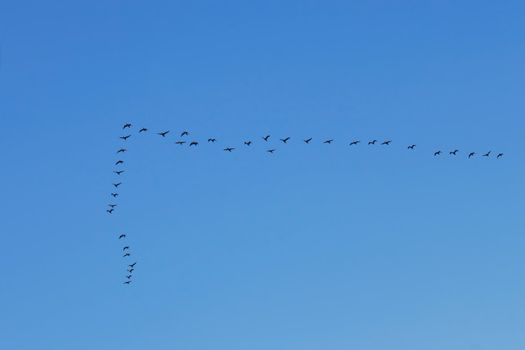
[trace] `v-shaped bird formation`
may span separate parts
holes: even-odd
[[[125,145],[116,151],[118,157],[113,165],[117,168],[112,171],[119,181],[112,183],[113,191],[109,193],[113,200],[117,199],[119,195],[120,186],[124,183],[120,180],[125,172],[122,168],[126,162],[121,158],[127,151],[126,144],[133,134],[127,133],[119,138]],[[175,134],[178,138],[174,141],[174,145],[194,148],[201,147],[199,140],[191,138],[191,133],[185,130]],[[255,150],[252,146],[257,140],[243,139],[238,145],[226,144],[219,146],[218,150],[228,153],[234,152],[242,148]],[[124,232],[117,235],[118,240],[123,242],[121,253],[124,259],[129,259],[132,255],[131,247],[128,243],[128,237]],[[276,147],[266,147],[271,143],[273,136],[269,134],[261,135],[260,143],[266,146],[264,151],[271,156],[278,152]],[[364,147],[384,147],[391,146],[393,140],[388,140],[380,141],[376,139],[364,140]],[[477,152],[471,150],[463,153],[458,149],[455,148],[448,151],[448,157],[459,157],[462,153],[466,159],[471,159],[477,156]],[[123,284],[128,285],[132,283],[134,270],[137,263],[138,262],[126,263],[126,271]],[[491,158],[500,159],[505,155],[502,152],[494,153],[490,150],[480,154],[482,158]],[[295,140],[290,136],[286,136],[281,138],[276,139],[276,143],[284,147]],[[360,140],[344,140],[341,144],[353,147],[359,146],[363,142]],[[156,133],[158,138],[168,138],[176,133],[170,133],[170,130],[162,130]],[[118,209],[118,203],[109,203],[106,212],[111,215]],[[315,139],[311,137],[297,140],[306,146],[314,143]],[[328,145],[332,145],[336,143],[335,138],[317,140],[321,144]],[[206,144],[212,146],[219,143],[218,139],[214,137],[206,137]],[[434,149],[431,154],[435,157],[441,157],[448,150]],[[416,151],[418,145],[411,143],[406,146],[406,150],[411,152]],[[131,131],[134,126],[130,123],[126,123],[122,126],[122,130]],[[136,134],[147,134],[149,129],[145,127],[141,127]]]

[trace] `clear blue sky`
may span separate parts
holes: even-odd
[[[2,187],[0,206],[0,349],[137,349],[234,350],[401,349],[406,350],[525,349],[524,158],[525,5],[520,1],[334,1],[4,1],[0,1],[0,146]],[[150,134],[130,138],[118,210],[111,216],[106,213],[123,122],[150,128]],[[117,234],[126,231],[137,266],[132,286],[122,286],[125,264]],[[188,129],[201,142],[211,135],[220,141],[215,147],[203,143],[196,149],[176,148],[173,133]],[[293,139],[271,157],[259,138],[266,133]],[[390,147],[347,146],[351,139],[393,139]],[[465,159],[465,152],[505,152],[503,159]],[[241,148],[241,140],[257,140],[250,150]],[[220,151],[226,144],[240,148],[231,154]],[[164,129],[173,130],[165,140],[154,134]],[[298,140],[311,136],[315,142],[307,147]],[[461,149],[461,157],[448,157],[452,148]],[[323,138],[335,138],[332,146],[319,144]],[[419,145],[413,153],[405,149],[410,142]],[[447,153],[439,157],[431,156],[438,148]]]

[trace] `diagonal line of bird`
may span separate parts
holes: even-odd
[[[190,131],[183,131],[178,134],[178,138],[174,143],[178,146],[197,147],[201,144],[196,140],[190,140]],[[137,262],[126,263],[126,272],[123,284],[128,285],[132,283],[133,274]],[[126,171],[122,168],[126,162],[121,159],[117,159],[114,164],[116,168],[113,172],[119,180]],[[392,140],[379,141],[375,139],[367,141],[367,146],[391,146]],[[113,190],[110,194],[113,200],[117,200],[122,183],[120,180],[113,183]],[[123,258],[131,258],[132,255],[130,246],[126,242],[122,247],[121,253]],[[111,215],[119,205],[116,203],[109,203],[106,212]],[[268,134],[262,136],[258,141],[266,144],[270,142],[272,135]],[[257,140],[243,140],[241,146],[248,149]],[[356,147],[363,142],[360,140],[353,140],[344,143],[351,147]],[[456,149],[448,150],[448,156],[452,157],[456,157],[460,155],[460,150]],[[281,145],[285,145],[292,141],[291,137],[287,136],[278,140]],[[125,145],[132,136],[132,134],[126,134],[119,137]],[[165,138],[171,135],[169,130],[156,132],[160,137]],[[312,136],[298,141],[306,145],[312,144],[313,140]],[[127,152],[127,148],[124,146],[118,149],[116,153],[119,157]],[[475,157],[479,153],[472,151],[465,153],[467,160]],[[221,149],[225,152],[232,153],[237,149],[236,147],[228,146]],[[130,131],[134,126],[130,123],[126,123],[122,126],[122,130]],[[319,141],[323,144],[330,145],[335,142],[334,139],[324,139]],[[126,233],[119,233],[117,237],[124,242],[128,241]],[[206,144],[214,144],[219,141],[213,137],[208,137]],[[409,151],[415,151],[417,144],[410,144],[405,148]],[[278,150],[275,148],[266,148],[265,152],[272,155]],[[149,132],[148,128],[143,127],[138,130],[137,134],[143,134]],[[443,155],[442,150],[436,150],[432,153],[435,158]],[[489,151],[480,155],[484,158],[490,158],[493,152],[489,150]],[[498,159],[502,158],[505,154],[500,152],[493,158]]]

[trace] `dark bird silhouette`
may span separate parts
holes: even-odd
[[[114,210],[113,208],[106,210],[109,214],[112,214]]]
[[[434,156],[437,156],[441,154],[441,151],[436,151],[435,153],[434,151]]]
[[[160,132],[157,134],[161,136],[164,137],[170,132],[169,130],[167,131]]]
[[[458,154],[456,153],[460,150],[455,149],[454,151],[449,152],[450,155],[454,155],[454,156]]]
[[[118,205],[116,204],[109,204],[107,205],[111,208],[114,208]]]
[[[124,172],[126,171],[122,170],[119,170],[121,171],[113,171],[115,174],[120,175]]]
[[[491,153],[491,151],[490,151],[485,154],[483,154],[483,157],[489,157]]]
[[[132,264],[127,265],[132,268],[134,268],[134,266],[135,266],[137,262],[135,262]]]
[[[117,188],[123,183],[120,182],[118,183],[113,183],[113,185],[116,189]]]
[[[248,146],[250,146],[252,143],[252,141],[245,141],[244,144]]]
[[[111,193],[111,197],[112,196],[115,198],[120,194],[116,193]]]
[[[181,137],[189,135],[189,132],[188,131],[184,131],[180,134],[180,138]]]
[[[126,234],[122,234],[117,238],[120,239],[126,238]]]
[[[381,145],[391,145],[389,144],[393,141],[389,140],[386,140],[388,141],[384,141]]]
[[[139,133],[146,132],[149,130],[146,128],[141,128],[139,131]]]
[[[309,139],[305,139],[304,142],[307,144],[309,144],[312,139],[313,138],[307,138]]]
[[[125,246],[124,248],[123,246],[123,251],[128,250],[131,248],[129,246]]]
[[[271,149],[267,150],[267,152],[273,154],[275,151],[275,149]]]
[[[468,158],[470,158],[474,156],[475,154],[475,152],[471,152],[470,154],[469,152]]]
[[[175,143],[175,144],[180,145],[182,145],[186,143],[186,141],[178,141],[176,142]]]
[[[131,128],[132,124],[131,123],[128,123],[124,124],[122,129]]]
[[[268,140],[270,137],[270,135],[265,135],[267,136],[262,137],[265,141],[269,141]]]
[[[497,158],[497,159],[502,157],[505,155],[503,153],[499,153],[496,158]]]
[[[361,142],[358,140],[354,140],[356,141],[353,141],[349,144],[350,146],[359,144]]]
[[[232,152],[235,148],[229,147],[228,148],[224,148],[224,151]]]
[[[127,257],[131,255],[130,253],[126,253],[122,256],[125,257]]]
[[[130,275],[126,275],[127,280],[128,279],[131,279],[132,277],[131,273]]]
[[[193,142],[190,142],[189,146],[191,147],[192,146],[197,146],[199,143],[195,141],[191,141]]]
[[[127,280],[129,281],[123,282],[123,284],[128,284],[128,286],[131,282],[131,280]]]
[[[131,137],[131,135],[125,135],[127,136],[122,136],[119,138],[125,141],[130,137]]]
[[[211,143],[216,142],[216,139],[214,138],[210,138],[209,137],[208,142],[213,142]]]
[[[410,145],[406,148],[411,149],[413,149],[411,150],[415,149],[416,145],[415,144],[411,144],[413,145]]]
[[[125,162],[123,160],[119,160],[114,164],[117,165],[122,164]]]
[[[279,139],[284,143],[287,143],[290,138],[291,137],[287,137],[283,139]]]
[[[375,145],[377,141],[378,140],[372,140],[374,141],[370,141],[369,140],[368,145]]]
[[[333,139],[328,139],[330,140],[326,140],[322,143],[327,144],[331,144],[333,141]]]
[[[131,268],[126,271],[129,271],[127,272],[131,274],[134,270],[135,269]]]
[[[116,152],[118,153],[122,153],[127,151],[127,149],[123,148],[120,149]]]

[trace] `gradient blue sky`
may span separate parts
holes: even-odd
[[[0,1],[0,153],[2,161],[0,215],[0,349],[197,349],[224,350],[397,349],[410,350],[521,349],[525,348],[524,159],[525,4],[515,1],[7,1]],[[221,141],[214,147],[176,148],[173,135],[163,140],[154,133],[130,138],[119,208],[112,217],[106,214],[122,123],[129,121],[154,131],[188,129],[200,142],[212,135]],[[137,266],[133,286],[122,286],[125,265],[116,233],[127,232]],[[272,156],[265,154],[260,135],[292,136],[291,143]],[[346,146],[353,139],[394,139],[391,147]],[[505,152],[504,159],[465,159],[465,151]],[[238,146],[247,137],[258,141],[250,148],[228,154],[219,150],[226,145]],[[334,145],[302,145],[300,137],[335,138]],[[433,150],[460,148],[462,157],[432,157]],[[409,143],[419,144],[415,152],[405,150]]]

